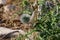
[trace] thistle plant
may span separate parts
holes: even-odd
[[[41,13],[41,15],[39,15],[41,17],[37,18],[38,20],[37,20],[38,22],[34,26],[31,26],[35,28],[30,31],[30,33],[27,33],[29,35],[29,34],[32,34],[33,32],[37,32],[38,31],[39,32],[38,38],[34,38],[34,40],[60,40],[60,6],[59,6],[59,3],[57,5],[56,2],[54,3],[54,1],[53,0],[47,0],[45,1],[45,0],[38,0],[38,4],[39,4],[39,6],[41,6],[41,9],[39,10],[39,13]],[[33,20],[34,21],[33,19],[35,19],[37,13],[35,14],[35,12],[32,14],[32,16],[29,15],[28,17],[27,14],[23,14],[23,15],[22,14],[20,20],[22,23],[28,23],[30,20]],[[36,21],[34,23],[31,23],[34,24]],[[31,32],[32,30],[33,32]],[[35,6],[34,7],[35,8]],[[42,6],[41,5],[42,5]],[[34,29],[35,29],[35,30]],[[34,30],[34,31],[33,31]],[[37,30],[37,31],[36,31]],[[35,37],[36,37],[36,36]]]

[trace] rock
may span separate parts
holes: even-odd
[[[6,0],[0,0],[0,4],[6,4]]]
[[[25,35],[26,34],[23,30],[19,29],[21,30],[13,30],[8,28],[0,27],[0,37],[5,38],[5,39],[13,37],[18,35],[19,37],[19,34]]]
[[[11,4],[13,0],[0,0],[0,4],[6,5],[7,4]]]

